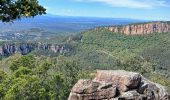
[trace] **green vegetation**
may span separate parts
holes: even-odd
[[[72,44],[77,46],[74,48],[77,48],[76,54],[72,55],[71,57],[80,61],[84,67],[88,69],[91,68],[92,70],[99,69],[122,69],[132,71],[139,72],[149,79],[154,80],[154,82],[160,83],[161,84],[169,87],[170,75],[169,70],[170,72],[170,65],[169,61],[170,57],[170,34],[168,33],[162,33],[143,35],[127,35],[116,33],[111,32],[105,29],[99,28],[99,29],[87,31],[72,38],[74,42]],[[157,75],[161,78],[163,79],[161,80],[157,79]],[[166,81],[166,85],[161,81],[163,80]]]
[[[116,33],[114,33],[102,28],[98,28],[98,29],[86,31],[71,37],[64,37],[56,39],[44,41],[50,43],[58,43],[67,44],[73,47],[73,51],[66,55],[60,54],[55,54],[51,52],[46,52],[36,51],[32,52],[32,55],[22,56],[18,54],[7,58],[2,58],[0,65],[0,99],[4,99],[6,100],[11,99],[18,100],[22,99],[29,100],[27,99],[40,100],[67,100],[70,91],[72,87],[77,81],[78,79],[85,78],[93,78],[96,69],[121,69],[138,72],[148,78],[152,81],[159,83],[165,86],[170,90],[170,69],[168,60],[170,59],[170,34],[168,33],[151,34],[145,35],[127,35]]]
[[[2,20],[4,22],[9,22],[16,19],[20,19],[22,17],[33,17],[37,15],[40,15],[45,14],[46,9],[44,8],[40,5],[39,4],[37,0],[1,0],[0,3],[0,20]]]
[[[9,63],[9,70],[11,70],[11,72],[5,72],[1,70],[0,73],[0,99],[9,100],[38,100],[67,100],[67,98],[73,85],[77,82],[78,78],[88,77],[87,76],[88,71],[85,73],[78,65],[75,61],[71,60],[67,60],[67,58],[62,57],[62,56],[56,59],[52,59],[43,57],[38,57],[31,55],[24,56],[16,55],[12,57],[16,59],[16,60],[12,59]]]

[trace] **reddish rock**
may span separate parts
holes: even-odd
[[[113,32],[118,33],[118,32],[121,33],[128,35],[131,35],[129,34],[134,35],[148,34],[157,33],[161,33],[170,32],[170,25],[168,23],[164,22],[152,22],[148,23],[138,24],[129,25],[121,26],[117,26],[109,27],[108,29]]]

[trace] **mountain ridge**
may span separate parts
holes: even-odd
[[[163,33],[170,32],[170,25],[168,21],[164,22],[163,21],[160,21],[156,22],[151,22],[141,23],[131,24],[118,26],[114,26],[106,27],[106,28],[115,33],[122,33],[128,35],[137,35],[146,34],[159,33]]]
[[[116,25],[126,24],[140,22],[145,22],[146,20],[128,19],[124,18],[118,19],[120,18],[106,18],[90,17],[72,16],[63,16],[51,15],[48,15],[44,16],[38,16],[33,18],[29,18],[20,20],[15,20],[14,23],[9,23],[11,24],[5,23],[0,22],[0,33],[4,31],[20,31],[32,28],[38,28],[43,29],[47,31],[47,30],[51,32],[79,32],[83,30],[86,30],[101,26],[105,26]]]

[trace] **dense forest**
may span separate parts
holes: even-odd
[[[67,0],[58,2],[54,1],[49,3],[49,5],[44,5],[48,2],[39,0],[1,0],[0,3],[0,28],[0,100],[67,100],[72,88],[79,79],[94,79],[97,69],[106,70],[124,70],[139,73],[151,81],[165,86],[169,93],[170,93],[170,44],[170,21],[155,22],[148,22],[155,20],[169,20],[166,8],[169,8],[168,1],[153,0],[149,2],[148,0],[141,1],[133,0],[123,0],[118,2],[109,0],[98,0],[83,2],[83,0]],[[70,15],[68,16],[56,16],[50,15],[38,17],[35,16],[42,15],[49,13],[50,9],[57,14]],[[71,17],[72,15],[77,16],[75,15],[94,16],[103,17],[103,12],[105,17],[121,17],[119,18],[108,18],[86,17]],[[134,89],[138,88],[141,84],[137,84],[133,86],[125,84],[127,89],[130,88]],[[113,83],[109,84],[103,83],[106,85],[99,87],[104,89],[112,87]],[[119,95],[122,93],[116,91],[118,88],[114,85],[115,95]],[[151,90],[149,95],[154,96],[155,93]],[[160,89],[155,89],[157,93],[159,92],[163,93]],[[152,20],[135,20],[137,19],[146,19],[150,18]],[[145,82],[141,83],[141,76],[139,79],[139,83],[145,84]],[[143,88],[150,87],[147,83]],[[28,16],[30,18],[37,17],[33,19],[27,20]],[[155,88],[152,84],[150,89]],[[124,19],[123,16],[130,17]],[[122,79],[116,77],[118,81]],[[3,23],[12,23],[7,25]],[[75,12],[78,8],[79,12]],[[136,76],[133,80],[137,80]],[[99,86],[94,85],[95,88]],[[101,92],[96,90],[99,94]],[[106,91],[103,92],[107,95]],[[166,19],[160,19],[161,17]],[[21,21],[17,20],[24,19]]]
[[[72,87],[77,81],[77,80],[82,78],[86,79],[93,78],[95,74],[96,69],[108,69],[106,70],[114,69],[112,70],[121,69],[131,71],[138,72],[152,81],[161,84],[165,86],[170,90],[170,76],[169,72],[170,70],[169,66],[170,64],[168,60],[170,59],[169,53],[170,47],[170,33],[159,33],[143,35],[126,35],[118,33],[114,33],[104,28],[97,28],[91,30],[85,31],[72,36],[53,39],[44,41],[42,39],[41,42],[51,43],[56,44],[54,43],[68,44],[72,46],[73,51],[65,54],[57,54],[53,52],[49,51],[45,51],[35,50],[28,55],[15,54],[9,57],[2,58],[0,65],[0,98],[2,99],[9,100],[13,99],[18,100],[23,100],[23,98],[27,100],[49,100],[53,99],[56,100],[67,100],[69,94]]]

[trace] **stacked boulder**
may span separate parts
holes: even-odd
[[[169,94],[168,93],[163,86],[160,85],[155,83],[151,82],[140,75],[140,74],[132,72],[128,72],[123,70],[114,70],[116,71],[110,70],[97,70],[97,73],[95,79],[91,80],[79,80],[72,89],[69,97],[68,100],[169,100],[170,98]]]

